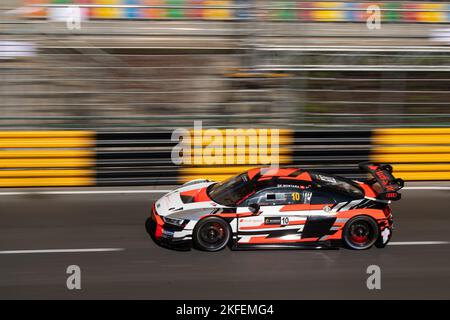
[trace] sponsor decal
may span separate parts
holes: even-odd
[[[281,223],[281,217],[266,217],[264,220],[264,224],[270,225],[274,224],[272,225],[280,225]]]
[[[289,184],[277,184],[277,187],[284,188],[300,188],[300,186],[299,185]]]
[[[390,193],[386,193],[385,196],[386,198],[391,199],[395,198],[397,197],[397,193],[395,192],[388,192]]]
[[[375,171],[375,174],[379,179],[383,185],[384,188],[389,191],[395,191],[395,186],[389,185],[390,180],[388,175],[383,171]]]
[[[289,223],[289,217],[266,217],[264,220],[264,224],[269,225],[288,225]]]
[[[383,240],[383,244],[386,244],[388,242],[390,233],[390,229],[389,228],[385,228],[382,232],[381,235]]]

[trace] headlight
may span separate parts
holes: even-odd
[[[186,220],[182,219],[172,218],[167,217],[163,217],[164,222],[170,224],[176,225],[179,226],[183,226],[181,225],[185,224]]]

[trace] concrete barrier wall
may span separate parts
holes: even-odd
[[[193,179],[204,178],[220,180],[254,167],[265,167],[277,156],[280,166],[293,166],[308,169],[313,169],[354,178],[363,179],[368,176],[358,168],[358,162],[367,161],[393,164],[395,176],[407,181],[436,180],[450,180],[450,128],[385,128],[370,130],[346,131],[299,131],[271,129],[239,129],[228,136],[225,130],[204,130],[199,132],[189,131],[190,140],[183,139],[172,141],[172,131],[152,132],[117,132],[111,133],[88,131],[0,131],[0,187],[92,186],[159,185],[182,183]],[[180,154],[188,163],[173,163],[173,154]]]
[[[384,129],[377,129],[373,131],[372,141],[371,160],[375,162],[384,162],[392,164],[397,177],[407,180],[450,180],[450,128],[405,128],[391,129],[388,128]]]
[[[51,186],[86,186],[95,184],[95,133],[87,131],[2,131],[0,135],[0,187],[28,187]]]

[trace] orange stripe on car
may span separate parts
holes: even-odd
[[[185,196],[194,196],[198,193],[200,189],[193,189],[191,190],[180,192],[180,195]]]
[[[309,210],[310,206],[311,205],[305,204],[289,204],[291,205],[286,205],[281,208],[280,211],[280,212],[293,211],[302,211]]]

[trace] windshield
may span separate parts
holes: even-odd
[[[212,200],[222,205],[229,206],[235,206],[238,201],[253,191],[252,185],[249,181],[249,176],[245,173],[232,177],[222,182],[214,184],[208,187],[207,193]]]
[[[351,181],[351,180],[339,177],[328,175],[317,173],[311,173],[312,178],[313,178],[317,185],[325,187],[329,187],[337,191],[351,195],[354,197],[359,198],[364,196],[364,193],[361,188]]]

